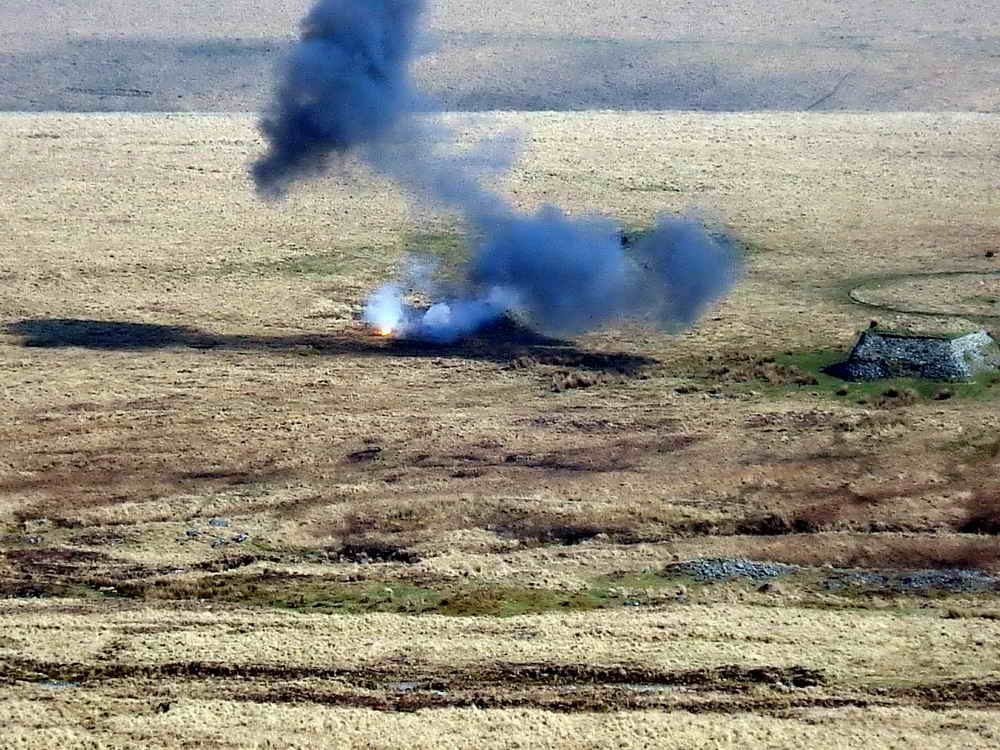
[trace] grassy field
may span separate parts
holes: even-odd
[[[139,746],[286,747],[329,745],[368,747],[842,747],[996,747],[998,736],[1000,603],[995,587],[914,586],[906,571],[933,568],[1000,572],[1000,379],[988,375],[968,384],[888,383],[846,386],[822,373],[874,318],[886,327],[1000,326],[1000,220],[996,211],[999,117],[986,114],[538,113],[447,115],[464,140],[511,127],[525,133],[525,159],[497,186],[527,211],[545,202],[617,216],[629,232],[641,231],[658,213],[694,210],[734,231],[746,249],[747,274],[735,292],[692,330],[672,337],[632,325],[559,343],[510,325],[454,346],[435,347],[375,337],[358,322],[364,298],[411,250],[461,260],[461,225],[413,215],[391,184],[349,169],[271,206],[255,198],[245,168],[262,148],[250,115],[7,114],[0,116],[4,227],[0,248],[0,670],[3,747]],[[699,580],[674,564],[699,558],[744,558],[803,566],[778,579]]]

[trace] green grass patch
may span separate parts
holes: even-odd
[[[327,278],[348,275],[356,271],[359,267],[369,265],[381,259],[385,262],[390,260],[390,252],[385,248],[365,247],[341,248],[336,250],[305,254],[257,264],[258,269],[272,273],[288,276],[306,278]]]
[[[403,254],[429,257],[437,262],[442,273],[453,274],[459,269],[464,267],[469,258],[469,237],[463,234],[454,232],[415,232],[407,235],[403,242]]]
[[[936,400],[958,399],[987,401],[1000,397],[1000,373],[986,371],[967,381],[940,381],[911,377],[892,378],[869,381],[845,381],[825,373],[824,369],[847,358],[847,352],[827,349],[819,349],[797,352],[787,352],[773,356],[774,364],[781,368],[794,368],[815,379],[815,383],[771,382],[759,378],[746,381],[743,385],[771,397],[781,398],[803,392],[814,393],[832,400],[873,403],[881,400],[897,398],[894,394],[908,394],[910,398]]]
[[[481,584],[417,586],[397,581],[345,583],[321,576],[306,576],[264,571],[256,574],[223,574],[176,581],[135,582],[118,586],[115,594],[120,597],[147,600],[203,600],[316,613],[362,614],[366,613],[431,614],[454,616],[485,616],[502,617],[560,611],[584,611],[654,603],[636,591],[602,581],[584,591],[565,591],[506,585],[490,586]],[[638,588],[655,588],[651,585]]]
[[[1000,457],[1000,434],[995,430],[979,430],[965,433],[961,437],[944,442],[942,446],[944,450],[964,457],[968,460],[980,461]]]
[[[455,616],[492,616],[501,617],[557,611],[585,611],[622,605],[622,601],[617,601],[605,591],[595,589],[581,592],[566,592],[544,589],[521,588],[505,586],[476,588],[455,591],[444,596],[439,603],[438,613]]]
[[[282,274],[297,276],[310,276],[323,277],[334,276],[342,274],[350,268],[350,264],[344,254],[339,252],[326,252],[303,255],[285,259],[271,263],[270,268]]]
[[[621,572],[595,577],[586,590],[570,591],[504,584],[492,585],[481,583],[416,585],[395,580],[345,582],[329,576],[314,576],[264,570],[253,573],[223,573],[190,578],[131,581],[98,588],[81,584],[51,584],[32,591],[5,591],[5,595],[84,598],[116,597],[147,601],[203,601],[316,614],[363,614],[440,615],[458,617],[498,617],[670,605],[715,598],[725,593],[747,597],[747,602],[759,606],[781,606],[790,592],[796,595],[797,606],[837,609],[884,609],[890,600],[897,614],[903,614],[913,596],[939,601],[965,601],[970,594],[942,589],[894,590],[893,585],[842,585],[832,590],[824,586],[828,573],[811,569],[764,582],[738,577],[714,582],[650,571]],[[997,594],[982,591],[975,596],[979,607],[996,604]]]
[[[1000,298],[992,294],[979,294],[967,296],[958,301],[962,304],[998,305],[998,312],[1000,312]]]
[[[278,276],[307,279],[328,279],[340,276],[349,276],[363,269],[379,266],[390,268],[397,255],[391,247],[357,246],[292,255],[277,259],[246,261],[236,260],[212,265],[212,272],[221,275],[246,275],[263,278]],[[302,250],[306,248],[291,248]]]
[[[616,573],[598,577],[595,581],[595,585],[606,587],[620,587],[628,589],[639,589],[656,591],[668,588],[676,589],[680,583],[686,585],[696,583],[694,579],[686,576],[680,577],[675,575],[665,576],[659,573],[649,570],[634,572]]]
[[[849,382],[824,374],[822,368],[846,358],[844,354],[820,351],[790,354],[775,359],[794,364],[815,375],[819,384],[814,389],[839,399],[860,398],[880,398],[890,391],[901,393],[914,392],[922,399],[939,399],[947,393],[949,398],[979,400],[991,400],[1000,395],[1000,372],[982,372],[969,381],[939,381],[922,378],[906,377],[869,381]]]
[[[108,588],[102,589],[96,586],[78,582],[9,580],[0,582],[0,597],[98,599],[116,596],[115,592]]]

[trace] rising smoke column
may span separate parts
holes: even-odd
[[[437,288],[427,264],[411,263],[401,280],[378,289],[367,301],[365,316],[368,323],[404,336],[448,343],[469,334],[512,310],[540,332],[575,335],[628,317],[671,330],[686,326],[731,287],[738,273],[737,254],[728,238],[710,235],[695,220],[664,217],[634,248],[623,249],[617,225],[602,217],[573,218],[552,205],[524,215],[482,185],[483,173],[507,168],[514,157],[511,143],[497,138],[470,154],[457,151],[454,136],[440,123],[415,113],[428,110],[409,77],[421,0],[319,0],[302,23],[302,36],[289,57],[273,105],[260,124],[271,149],[251,169],[260,193],[280,197],[294,181],[323,174],[335,156],[358,152],[375,169],[397,181],[420,206],[432,205],[461,213],[475,238],[464,284],[448,291]],[[416,310],[402,302],[408,288],[439,300],[427,310]]]
[[[380,139],[395,124],[414,110],[414,93],[409,78],[416,21],[423,6],[422,0],[320,0],[301,22],[301,37],[284,64],[283,75],[270,110],[260,121],[260,129],[270,145],[269,153],[252,165],[252,174],[259,191],[274,198],[283,195],[288,185],[297,179],[321,175],[326,170],[331,156]]]

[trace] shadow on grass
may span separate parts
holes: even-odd
[[[7,332],[24,337],[23,345],[30,347],[81,347],[97,349],[120,350],[156,348],[188,344],[204,336],[197,331],[188,327],[126,322],[52,318],[48,319],[26,319],[10,324],[6,327]]]
[[[7,325],[6,332],[23,337],[23,346],[48,348],[77,347],[102,350],[127,351],[181,347],[211,349],[290,351],[298,354],[454,358],[484,360],[507,364],[527,355],[534,356],[541,362],[588,369],[630,372],[658,363],[654,358],[624,353],[604,353],[581,350],[568,341],[541,335],[506,317],[461,341],[450,344],[378,337],[360,325],[331,332],[281,335],[216,334],[188,326],[65,318],[24,319]]]

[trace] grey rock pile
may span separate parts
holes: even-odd
[[[861,333],[847,360],[827,368],[826,372],[833,376],[852,381],[900,377],[918,377],[936,380],[966,380],[983,371],[1000,367],[1000,349],[995,341],[984,329],[959,336],[927,335],[887,332],[874,328]]]
[[[1000,579],[979,570],[953,569],[929,569],[889,572],[843,570],[835,570],[824,583],[824,589],[835,590],[847,587],[885,589],[901,593],[909,591],[914,592],[933,590],[966,593],[971,593],[1000,590]]]
[[[714,582],[740,578],[748,578],[756,581],[771,579],[798,571],[799,567],[777,563],[755,561],[739,558],[700,558],[667,565],[664,571],[664,575],[688,576],[700,582]]]
[[[882,570],[872,570],[841,568],[811,568],[764,561],[756,561],[740,558],[699,558],[666,565],[662,572],[665,577],[689,577],[700,583],[717,583],[736,580],[766,581],[800,572],[809,574],[806,580],[825,591],[835,591],[844,589],[865,590],[876,590],[888,593],[916,593],[936,590],[961,593],[1000,591],[1000,579],[981,570],[967,569]],[[815,580],[815,572],[823,572],[819,580]]]

